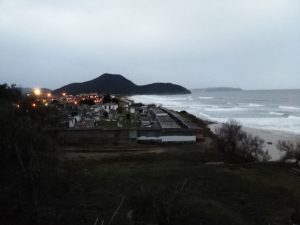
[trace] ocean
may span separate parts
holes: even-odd
[[[135,95],[130,98],[136,102],[139,102],[147,104],[153,103],[165,107],[179,111],[184,110],[200,118],[213,121],[221,122],[225,122],[231,119],[239,121],[242,125],[246,127],[266,130],[288,132],[286,133],[300,134],[300,90],[254,90],[232,91],[214,91],[192,90],[192,94],[186,95]]]

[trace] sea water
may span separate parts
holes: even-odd
[[[131,97],[132,100],[146,104],[150,104],[153,103],[165,107],[179,111],[186,111],[200,118],[213,121],[221,122],[225,122],[231,119],[237,120],[244,126],[252,128],[286,132],[296,134],[300,134],[300,90],[254,90],[232,91],[216,91],[192,90],[192,94],[184,95],[136,95]]]

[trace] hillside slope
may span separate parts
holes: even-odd
[[[56,94],[60,94],[58,93],[66,92],[74,95],[82,93],[90,93],[95,92],[100,93],[104,93],[108,92],[114,94],[124,94],[128,95],[137,94],[187,94],[192,93],[182,86],[170,83],[156,83],[145,85],[139,86],[135,84],[121,75],[117,74],[108,74],[106,73],[92,80],[80,83],[72,83],[64,86],[53,91]]]

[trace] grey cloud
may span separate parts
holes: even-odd
[[[56,88],[66,83],[91,79],[105,72],[120,73],[139,84],[158,81],[179,83],[189,88],[212,86],[239,86],[245,88],[299,88],[300,56],[300,31],[298,27],[300,20],[300,4],[298,0],[254,0],[250,1],[230,0],[226,1],[218,0],[207,1],[201,0],[175,0],[155,1],[138,0],[82,1],[84,0],[67,1],[1,0],[0,5],[0,82],[16,83],[25,86],[46,86],[50,88]]]

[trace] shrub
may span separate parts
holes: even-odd
[[[239,147],[239,150],[241,154],[245,154],[245,157],[258,161],[266,161],[270,160],[271,157],[269,156],[268,152],[263,150],[264,144],[264,140],[258,137],[259,136],[254,136],[245,132],[244,133],[241,139]]]
[[[221,149],[225,152],[228,152],[235,153],[237,149],[237,144],[238,142],[241,138],[243,134],[242,129],[241,131],[242,126],[240,123],[234,120],[231,120],[227,122],[222,124],[216,131],[217,136],[219,137],[220,145]]]
[[[242,130],[242,126],[238,121],[230,120],[219,127],[216,131],[217,137],[218,135],[221,150],[227,153],[235,154],[241,156],[246,159],[252,161],[268,161],[270,158],[268,152],[263,150],[264,144],[264,140],[256,136],[249,134]]]
[[[277,147],[280,151],[284,153],[282,157],[281,156],[281,161],[285,162],[289,160],[295,161],[295,162],[297,165],[300,161],[300,142],[299,142],[296,144],[293,143],[289,141],[280,140],[277,145]]]

